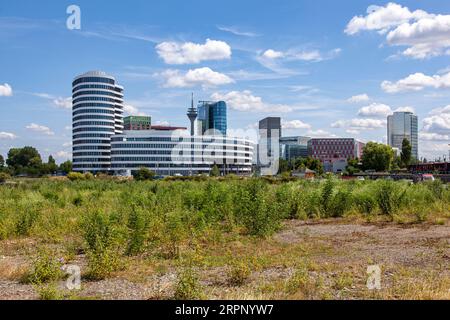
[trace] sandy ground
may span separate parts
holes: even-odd
[[[387,286],[398,267],[438,274],[444,278],[450,278],[450,225],[411,225],[377,224],[351,224],[334,220],[317,222],[289,221],[279,233],[274,236],[272,240],[281,245],[312,244],[329,248],[321,252],[316,252],[309,258],[319,265],[340,266],[349,270],[362,270],[369,264],[383,265]],[[92,282],[83,280],[81,291],[77,292],[77,297],[88,297],[98,299],[162,299],[170,297],[177,279],[176,271],[167,269],[165,272],[148,275],[143,274],[139,281],[132,281],[119,275],[106,280]],[[257,290],[261,284],[290,278],[296,271],[292,268],[281,265],[253,272],[244,288],[236,290],[225,283],[226,271],[225,267],[216,267],[203,270],[200,275],[201,284],[208,288],[207,298],[268,298]],[[34,286],[20,283],[14,275],[27,266],[25,257],[14,254],[14,250],[9,249],[0,254],[0,300],[9,299],[38,299]],[[347,290],[356,290],[365,284],[361,278],[358,284],[353,285]],[[342,298],[341,292],[332,292],[332,298]],[[83,257],[78,257],[80,264],[83,264]],[[357,293],[353,298],[362,298]],[[331,269],[330,276],[336,276]],[[450,286],[448,290],[450,300]],[[314,273],[325,272],[320,270]]]

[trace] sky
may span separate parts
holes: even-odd
[[[126,114],[152,115],[152,123],[189,126],[186,112],[192,91],[196,100],[225,100],[228,105],[228,126],[230,135],[252,137],[259,120],[268,116],[281,116],[284,135],[304,135],[314,137],[353,137],[365,142],[372,141],[386,143],[386,116],[397,110],[413,110],[419,117],[419,156],[430,160],[447,155],[450,139],[450,2],[438,0],[419,1],[313,0],[178,1],[174,0],[130,1],[48,1],[0,0],[0,154],[5,156],[11,147],[35,146],[45,159],[50,153],[60,162],[71,158],[71,82],[75,76],[91,70],[102,70],[114,76],[125,89]],[[66,12],[72,4],[80,9],[80,29],[74,28],[73,11]]]

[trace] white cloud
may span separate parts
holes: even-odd
[[[419,138],[420,140],[429,141],[450,141],[450,134],[442,134],[426,132],[420,132],[419,134]]]
[[[11,96],[13,95],[13,91],[10,85],[6,83],[2,85],[0,85],[0,96]]]
[[[336,135],[324,130],[320,129],[316,130],[309,130],[306,132],[306,136],[314,138],[327,138],[336,137]]]
[[[218,93],[213,93],[210,97],[214,100],[221,100],[225,101],[230,108],[238,111],[261,112],[290,112],[294,110],[292,106],[277,104],[271,104],[263,102],[262,97],[254,96],[251,91],[247,90],[242,91],[232,91],[228,93],[224,94]]]
[[[64,142],[62,146],[65,147],[71,147],[72,146],[72,142],[65,142],[65,144]]]
[[[280,58],[284,56],[284,53],[279,51],[271,50],[273,49],[268,49],[263,53],[263,57],[270,59],[275,59]]]
[[[55,157],[59,159],[64,159],[62,160],[70,159],[72,157],[72,153],[71,152],[63,151],[58,151],[57,153],[56,151]]]
[[[411,107],[407,106],[403,107],[400,107],[394,110],[394,112],[408,112],[415,113],[415,109]]]
[[[335,122],[331,124],[331,127],[336,128],[344,128],[356,130],[371,130],[375,129],[384,128],[386,125],[386,120],[374,119],[353,119],[349,120],[340,120]]]
[[[38,132],[41,133],[48,135],[54,135],[54,132],[48,127],[41,125],[40,125],[33,123],[29,124],[31,125],[26,126],[26,128],[32,131]]]
[[[228,26],[217,26],[217,27],[219,30],[231,33],[235,35],[249,37],[257,37],[261,35],[251,32],[243,31],[236,27],[232,26],[226,27]]]
[[[365,117],[379,117],[384,118],[391,114],[392,114],[392,109],[388,105],[376,103],[372,103],[371,105],[363,107],[358,111],[358,116]]]
[[[282,120],[282,122],[281,124],[283,129],[311,129],[311,125],[303,122],[304,121],[299,120],[295,120],[287,121]]]
[[[369,96],[368,95],[364,93],[364,94],[357,95],[353,96],[347,100],[347,101],[351,103],[355,103],[366,102],[370,100]]]
[[[428,132],[443,133],[450,133],[450,113],[442,113],[444,114],[437,115],[433,115],[428,117],[423,120],[423,129]]]
[[[217,60],[230,59],[232,53],[231,48],[226,42],[207,39],[205,44],[198,44],[190,42],[183,43],[171,42],[163,42],[157,45],[156,48],[158,55],[168,64],[196,64],[208,60]]]
[[[68,97],[70,98],[59,98],[53,99],[53,102],[56,107],[64,109],[71,109],[72,107],[72,98]]]
[[[190,70],[186,73],[182,74],[179,70],[174,70],[170,69],[163,72],[159,75],[163,77],[165,81],[163,86],[169,88],[181,88],[192,87],[198,85],[205,87],[214,87],[227,84],[234,83],[234,80],[228,76],[224,74],[214,71],[207,67],[203,67],[205,68],[201,68]]]
[[[328,60],[334,58],[341,53],[342,50],[339,48],[337,48],[322,54],[319,50],[303,50],[291,49],[285,52],[275,50],[271,49],[264,51],[260,58],[270,60],[274,60],[283,58],[287,61],[296,61],[319,62],[324,60]]]
[[[426,88],[433,88],[437,89],[446,88],[450,88],[450,72],[443,75],[437,75],[429,76],[422,73],[418,73],[412,74],[407,77],[396,82],[386,81],[382,81],[381,87],[385,92],[390,93],[396,93],[408,91],[420,91]]]
[[[140,110],[136,107],[132,105],[128,104],[124,104],[124,112],[129,115],[139,116],[143,116],[147,115],[143,112],[139,111]]]
[[[10,140],[15,139],[18,137],[15,134],[7,132],[0,132],[0,139],[6,139]]]
[[[422,59],[445,54],[450,54],[450,40],[449,36],[450,30],[450,15],[430,14],[422,10],[411,11],[406,7],[393,3],[389,3],[385,7],[375,6],[369,7],[367,16],[355,16],[349,23],[344,31],[349,35],[353,35],[361,31],[368,30],[375,30],[382,34],[386,34],[386,40],[389,45],[396,46],[404,46],[409,47],[401,54],[416,59]]]

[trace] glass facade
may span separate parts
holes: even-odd
[[[412,157],[418,160],[418,120],[417,116],[410,112],[396,112],[392,115],[388,116],[387,135],[388,139],[388,143],[391,147],[395,148],[402,149],[402,144],[404,138],[408,139],[412,147]]]
[[[73,171],[90,171],[94,172],[103,171],[109,171],[111,162],[110,145],[111,136],[115,134],[122,133],[123,127],[123,88],[117,84],[114,78],[103,72],[93,71],[75,78],[72,84],[72,104],[73,116],[72,120],[73,134]]]
[[[201,135],[205,134],[207,131],[212,132],[213,129],[223,135],[227,135],[227,107],[225,101],[212,102],[204,101],[200,101],[198,107],[198,119],[197,117],[198,134]]]

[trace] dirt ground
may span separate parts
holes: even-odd
[[[267,260],[257,268],[253,268],[244,283],[238,286],[231,285],[227,279],[228,265],[207,264],[198,271],[199,280],[204,291],[205,298],[212,299],[450,299],[450,225],[411,225],[354,223],[332,220],[316,222],[288,221],[279,233],[270,239],[253,242],[247,250],[254,251],[257,259],[263,256]],[[172,297],[177,280],[177,269],[171,265],[158,271],[147,262],[134,262],[128,266],[127,271],[117,273],[111,278],[100,281],[89,281],[82,279],[82,289],[72,295],[76,298],[107,299],[167,299]],[[20,276],[27,268],[27,260],[20,248],[31,244],[9,240],[8,244],[0,242],[2,250],[0,254],[0,299],[39,299],[36,288],[31,285],[21,283]],[[368,265],[378,265],[382,269],[381,280],[382,290],[369,290],[366,285],[367,277],[367,269]],[[75,263],[83,269],[86,265],[85,258],[81,255],[75,258]],[[234,243],[227,249],[234,250],[237,255],[245,244]],[[297,276],[300,267],[307,271],[301,277]],[[299,267],[299,261],[305,262]],[[64,288],[64,283],[60,283],[60,287]]]

